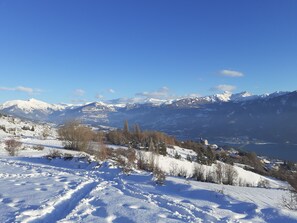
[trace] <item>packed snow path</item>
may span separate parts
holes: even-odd
[[[271,189],[250,188],[227,186],[190,181],[180,178],[167,178],[165,186],[157,186],[152,181],[152,176],[147,173],[134,173],[129,176],[122,174],[121,170],[104,163],[100,168],[86,162],[77,160],[66,161],[62,159],[49,160],[44,158],[1,158],[0,163],[0,222],[22,222],[26,223],[33,222],[129,222],[297,222],[297,214],[284,209],[281,204],[282,196],[286,196],[287,192],[283,190]]]

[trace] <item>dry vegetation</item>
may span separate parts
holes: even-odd
[[[21,142],[14,139],[9,139],[5,141],[5,148],[10,156],[14,156],[18,155],[19,150],[22,145],[22,143]]]

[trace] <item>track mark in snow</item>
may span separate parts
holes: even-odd
[[[100,194],[102,190],[109,186],[109,182],[103,181],[95,186],[89,192],[75,207],[65,218],[58,222],[83,222],[84,218],[89,217],[87,216],[91,215],[105,219],[109,216],[108,215],[106,209],[107,204],[106,204],[98,197],[96,195]]]
[[[28,210],[22,213],[16,218],[25,223],[41,222],[45,222],[49,223],[52,222],[56,222],[66,217],[76,206],[83,198],[89,194],[96,185],[96,183],[92,181],[87,181],[77,186],[75,190],[68,191],[62,196],[58,196],[56,199],[48,201],[46,204],[42,205],[40,209],[34,210]]]
[[[198,222],[202,219],[204,219],[204,222],[216,222],[220,220],[213,216],[209,213],[194,206],[194,205],[182,203],[177,200],[170,199],[168,196],[146,192],[142,190],[138,187],[133,186],[129,184],[125,184],[122,179],[117,179],[117,183],[118,183],[116,187],[120,187],[121,190],[127,192],[124,194],[130,194],[130,196],[146,200],[151,204],[158,206],[167,210],[176,218],[180,219],[187,222]]]

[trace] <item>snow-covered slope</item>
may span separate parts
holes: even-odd
[[[35,110],[45,111],[52,110],[61,110],[65,108],[65,107],[61,105],[49,104],[45,102],[37,100],[32,98],[26,101],[20,100],[16,100],[5,102],[0,108],[3,109],[19,109],[24,111],[25,112],[32,112]]]
[[[155,184],[152,180],[152,175],[145,172],[134,172],[129,175],[123,174],[120,169],[109,163],[105,163],[100,167],[81,159],[75,159],[68,161],[61,159],[50,160],[43,158],[0,158],[0,198],[1,202],[0,209],[0,221],[5,223],[12,222],[91,222],[118,222],[122,223],[131,222],[250,222],[284,222],[288,223],[297,221],[297,213],[286,209],[281,204],[283,197],[288,197],[288,192],[284,190],[274,189],[252,188],[232,186],[224,186],[215,184],[191,181],[176,177],[167,177],[165,184],[161,186]]]
[[[2,116],[0,124],[4,125],[8,128],[20,129],[18,136],[23,145],[18,157],[9,157],[4,148],[3,140],[12,137],[15,133],[6,133],[0,129],[0,222],[6,223],[15,222],[91,222],[118,222],[122,223],[131,222],[289,222],[297,222],[297,213],[286,209],[282,204],[282,198],[288,198],[287,183],[265,177],[245,170],[240,167],[235,167],[239,177],[252,187],[231,186],[199,182],[181,177],[167,176],[164,185],[155,185],[152,174],[144,171],[134,170],[127,176],[112,159],[102,163],[96,162],[90,157],[75,151],[63,150],[61,142],[54,135],[47,139],[42,139],[37,133],[42,132],[43,125],[34,125],[35,131],[24,130],[20,127],[34,124],[10,117]],[[191,176],[195,163],[184,159],[189,156],[195,156],[195,152],[179,147],[168,148],[169,156],[156,156],[155,160],[160,168],[167,174],[171,174],[173,168],[179,172],[183,169],[187,176]],[[75,157],[71,159],[58,158],[54,160],[43,157],[54,150],[64,153],[71,154]],[[266,179],[270,189],[257,188],[258,181]],[[214,171],[215,165],[210,166],[203,166],[205,173]],[[179,160],[172,157],[176,152],[183,157]],[[33,149],[38,145],[44,146],[43,150]],[[110,146],[114,149],[128,149],[123,147]],[[141,152],[145,156],[150,157],[149,152]]]
[[[32,138],[32,137],[39,138],[44,138],[44,136],[56,137],[57,135],[56,129],[50,125],[45,123],[43,124],[36,123],[29,121],[23,120],[19,118],[13,117],[12,116],[0,115],[0,143],[4,138],[11,137]]]

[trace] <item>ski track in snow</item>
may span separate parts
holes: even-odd
[[[254,200],[250,198],[254,190],[259,188],[248,188],[244,190],[234,190],[233,197],[216,192],[222,185],[206,184],[196,182],[192,185],[188,185],[180,179],[171,178],[166,186],[157,186],[152,183],[150,174],[137,174],[129,176],[123,175],[118,168],[110,168],[106,164],[96,170],[89,168],[80,169],[67,167],[67,161],[61,160],[66,165],[52,165],[57,163],[51,162],[44,158],[34,159],[30,163],[30,159],[9,159],[1,158],[0,163],[0,199],[1,203],[0,212],[5,214],[0,217],[0,221],[6,223],[12,222],[35,223],[44,222],[48,223],[55,222],[156,222],[263,222],[267,221],[274,222],[292,222],[297,221],[297,215],[289,217],[279,212],[268,203],[273,203],[273,192],[278,192],[280,197],[285,193],[279,190],[271,190],[259,189],[266,193],[266,198],[257,199],[261,205]],[[226,191],[231,191],[233,187],[226,187]],[[210,186],[213,187],[213,191],[205,189]],[[12,190],[4,190],[8,186]],[[236,200],[237,195],[242,201]],[[181,193],[176,193],[177,189]]]

